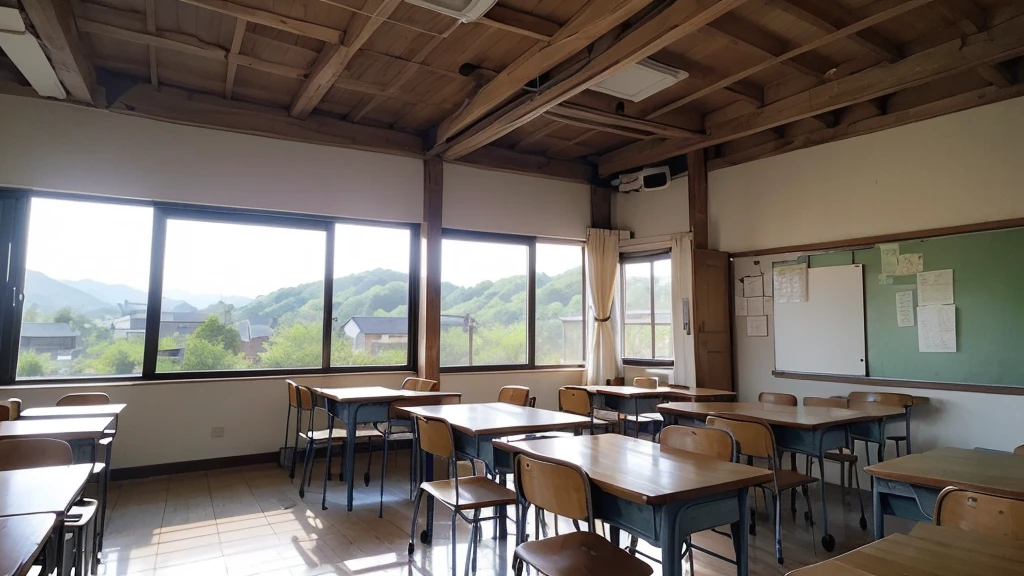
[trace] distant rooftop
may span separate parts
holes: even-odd
[[[21,337],[44,338],[75,337],[80,335],[73,331],[67,323],[23,323],[21,329]]]
[[[353,316],[343,324],[353,323],[364,334],[408,335],[408,317],[358,316]],[[466,323],[464,317],[452,315],[441,315],[441,326],[462,326]]]

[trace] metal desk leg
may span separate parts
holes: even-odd
[[[739,491],[738,498],[739,519],[731,525],[732,538],[736,560],[738,576],[747,576],[748,572],[748,537],[749,509],[747,505],[748,493],[748,489],[744,488]]]
[[[874,539],[877,540],[884,538],[884,513],[881,506],[881,494],[878,488],[878,483],[873,481],[872,490],[873,513],[874,533]]]
[[[912,406],[907,406],[905,409],[905,424],[906,446],[906,452],[908,455],[912,453],[911,438],[911,412]]]
[[[681,555],[682,547],[685,537],[678,529],[677,522],[678,510],[673,506],[663,506],[662,511],[661,533],[659,539],[661,546],[661,560],[663,576],[682,576],[682,568]],[[617,539],[612,542],[617,545]]]
[[[360,405],[355,405],[350,408],[346,422],[347,438],[345,444],[345,456],[343,462],[347,487],[347,511],[353,511],[354,470],[355,448],[356,448],[358,412]]]

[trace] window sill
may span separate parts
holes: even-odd
[[[530,368],[524,367],[520,368],[498,367],[494,369],[488,369],[484,367],[464,367],[469,369],[458,369],[442,368],[440,372],[442,376],[451,375],[477,375],[500,374],[519,374],[528,373],[532,374],[541,373],[582,372],[587,369],[583,366],[566,366],[564,367],[546,367]]]
[[[622,362],[624,366],[655,368],[674,368],[674,360],[656,360],[634,359],[627,359],[623,358]]]
[[[220,377],[215,375],[198,377],[142,379],[138,377],[119,378],[71,379],[43,379],[36,381],[21,381],[8,385],[0,386],[0,390],[11,391],[56,388],[85,388],[165,385],[266,380],[305,379],[352,376],[416,375],[415,371],[404,369],[399,370],[381,370],[316,373],[238,375],[237,373]]]

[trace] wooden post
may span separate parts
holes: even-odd
[[[709,245],[708,212],[707,167],[704,148],[687,153],[688,171],[688,207],[690,228],[692,235],[693,249],[706,250]]]
[[[612,229],[611,216],[611,189],[591,185],[591,228]]]
[[[439,381],[440,346],[441,282],[441,248],[443,192],[443,162],[438,158],[424,160],[424,206],[421,239],[419,328],[420,332],[418,362],[418,373],[423,378]]]

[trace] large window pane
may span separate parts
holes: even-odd
[[[651,267],[650,262],[627,263],[622,266],[624,306],[623,355],[627,358],[653,358],[653,348],[651,326],[652,303],[651,298]]]
[[[335,230],[334,282],[333,299],[334,334],[332,339],[331,366],[402,365],[408,364],[409,334],[408,304],[409,297],[410,231],[406,229],[344,224],[337,224]]]
[[[582,364],[584,360],[584,303],[582,270],[583,258],[583,246],[575,245],[537,243],[536,251],[536,364],[540,366],[566,364]]]
[[[260,225],[168,219],[167,226],[157,372],[291,368],[317,368],[321,366],[323,323],[323,283],[326,241],[324,232]]]
[[[529,249],[526,245],[492,242],[447,239],[442,239],[442,307],[440,352],[442,366],[510,365],[527,363],[527,282],[529,267]]]
[[[28,238],[26,283],[17,372],[18,379],[45,377],[129,375],[142,373],[145,321],[150,269],[150,252],[153,216],[151,208],[113,204],[36,198],[31,201]]]
[[[652,262],[654,288],[653,295],[655,329],[654,334],[654,357],[658,359],[672,359],[674,355],[672,347],[671,322],[672,306],[671,262],[668,258]]]

